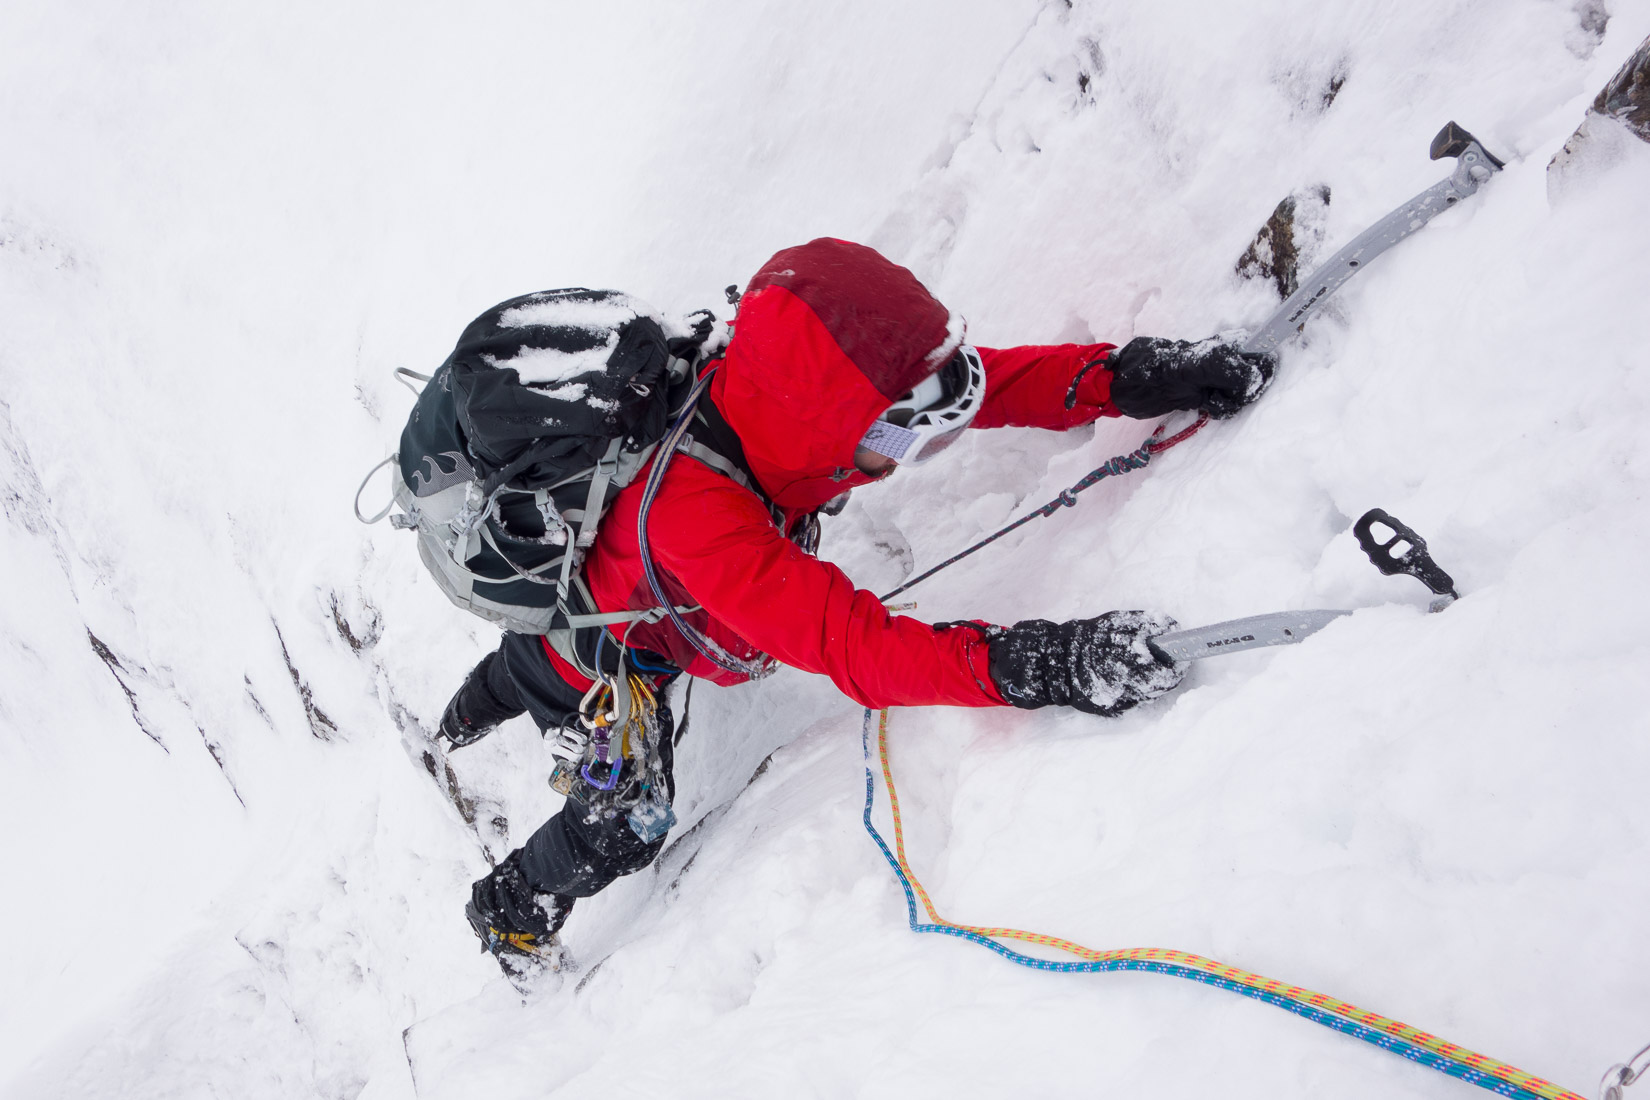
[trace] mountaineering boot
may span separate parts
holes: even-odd
[[[564,895],[539,893],[523,878],[519,848],[473,885],[472,896],[465,908],[466,917],[480,940],[482,949],[493,954],[507,977],[518,985],[543,973],[570,969],[568,957],[557,933],[567,918],[575,899]]]
[[[455,748],[469,745],[485,736],[503,722],[522,713],[521,707],[512,708],[498,698],[492,682],[503,669],[493,669],[499,653],[488,654],[473,668],[446,707],[439,725],[439,731]]]

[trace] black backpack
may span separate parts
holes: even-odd
[[[421,558],[451,602],[508,630],[545,635],[579,667],[570,634],[584,627],[664,617],[667,609],[597,615],[578,571],[612,497],[636,478],[694,389],[698,368],[726,343],[726,329],[706,310],[673,324],[630,296],[613,291],[572,288],[525,295],[498,304],[467,326],[450,356],[429,378],[403,368],[395,373],[425,381],[394,454],[383,462],[396,468],[393,502],[374,517],[356,516],[369,524],[389,515],[395,527],[416,530]]]

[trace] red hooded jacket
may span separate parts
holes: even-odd
[[[706,394],[742,443],[747,464],[784,524],[755,493],[683,453],[675,455],[649,512],[649,541],[662,583],[675,602],[700,605],[687,621],[733,655],[751,661],[765,653],[787,665],[826,675],[861,705],[1005,705],[987,670],[987,644],[975,630],[939,628],[886,611],[873,592],[858,590],[841,570],[802,551],[785,536],[797,521],[844,491],[877,479],[856,469],[853,452],[873,420],[947,360],[962,340],[962,325],[909,272],[864,246],[830,238],[778,252],[752,280],[740,303],[735,332]],[[1112,344],[979,349],[987,375],[986,397],[972,427],[1018,426],[1065,429],[1120,413],[1108,403],[1111,373],[1099,366]],[[583,569],[599,610],[609,612],[657,606],[642,570],[637,527],[644,476],[617,495]],[[701,657],[670,621],[631,628],[627,644],[667,655],[684,671],[725,685],[745,680]],[[590,684],[546,644],[545,650],[561,677],[580,689]]]

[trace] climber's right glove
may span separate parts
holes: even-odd
[[[1159,657],[1146,642],[1175,628],[1175,620],[1166,615],[1137,611],[1113,611],[1092,619],[1058,623],[1042,620],[1025,620],[1008,629],[994,628],[989,641],[989,671],[1001,695],[1014,706],[1030,709],[1059,704],[1105,717],[1115,716],[1141,702],[1174,689],[1185,676],[1186,666]]]
[[[1273,377],[1276,362],[1268,355],[1242,352],[1238,347],[1212,338],[1197,343],[1139,336],[1111,354],[1104,364],[1111,372],[1110,402],[1126,416],[1138,419],[1152,419],[1176,410],[1201,410],[1218,420],[1230,417],[1260,397]]]

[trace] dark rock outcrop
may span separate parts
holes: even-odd
[[[1301,268],[1315,259],[1324,235],[1325,212],[1330,201],[1330,188],[1326,185],[1318,185],[1295,192],[1280,202],[1235,266],[1236,273],[1245,278],[1260,278],[1272,281],[1281,299],[1287,298],[1297,288]]]
[[[1621,120],[1641,139],[1650,142],[1650,38],[1647,38],[1616,74],[1604,87],[1591,105],[1591,112]]]
[[[1609,167],[1622,157],[1624,144],[1630,144],[1633,137],[1650,144],[1650,38],[1647,38],[1603,88],[1590,106],[1580,125],[1547,166],[1549,195],[1555,198],[1572,182]]]

